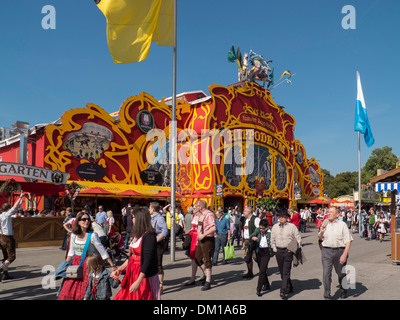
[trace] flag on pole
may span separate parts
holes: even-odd
[[[159,46],[174,46],[174,0],[94,0],[98,7],[106,17],[107,23],[107,37],[109,49],[115,63],[129,63],[142,61],[146,59],[150,49],[151,42],[156,41]]]
[[[359,72],[357,70],[357,97],[355,117],[355,123],[354,130],[364,134],[364,140],[368,147],[371,147],[375,142],[370,126],[367,114],[367,111],[363,93],[361,83]]]
[[[290,79],[292,76],[292,75],[290,71],[288,70],[287,70],[283,72],[279,80],[280,80],[286,75],[288,75]]]

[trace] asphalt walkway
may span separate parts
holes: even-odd
[[[182,284],[189,279],[191,274],[191,260],[186,256],[181,248],[181,242],[178,240],[174,263],[168,253],[164,255],[165,276],[163,300],[228,300],[232,301],[245,300],[281,300],[279,294],[280,278],[275,257],[271,259],[269,265],[269,278],[272,288],[261,297],[256,296],[256,287],[258,276],[258,267],[254,263],[254,272],[256,276],[250,280],[241,279],[246,269],[243,259],[244,250],[236,248],[236,258],[224,265],[220,264],[212,268],[212,289],[207,291],[201,291],[201,285],[186,287]],[[351,247],[348,263],[350,272],[349,276],[352,280],[348,300],[400,300],[400,266],[392,263],[390,253],[390,234],[381,244],[378,240],[366,241],[357,234],[353,234],[354,240]],[[61,281],[54,281],[52,274],[65,256],[65,252],[54,246],[46,247],[18,248],[16,260],[11,264],[9,271],[14,278],[0,283],[0,300],[57,300],[56,294]],[[302,234],[304,252],[307,260],[304,264],[292,269],[292,281],[295,291],[289,296],[288,300],[323,300],[321,255],[317,239],[317,229],[312,225],[306,232]],[[337,277],[333,271],[332,295],[335,299],[339,298]],[[200,270],[197,277],[200,278]]]

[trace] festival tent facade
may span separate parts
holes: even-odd
[[[296,206],[295,191],[303,198],[312,198],[323,193],[323,175],[315,158],[308,159],[304,146],[294,137],[295,119],[273,100],[269,91],[256,83],[245,81],[238,85],[227,86],[213,85],[209,86],[210,96],[201,91],[188,92],[180,95],[177,104],[178,154],[176,184],[177,198],[185,209],[198,199],[205,199],[211,207],[239,205],[242,209],[245,205],[254,206],[261,197],[272,197],[281,199],[284,206],[291,207]],[[99,187],[106,191],[95,195],[105,197],[116,198],[122,203],[123,199],[155,199],[158,193],[167,201],[170,188],[170,165],[169,148],[171,121],[171,108],[169,99],[157,100],[149,94],[143,92],[124,100],[118,112],[110,114],[99,106],[89,103],[85,108],[69,109],[54,123],[41,126],[28,138],[28,164],[38,164],[50,170],[56,170],[69,175],[68,184],[75,183],[79,187],[75,189],[79,207],[94,194],[89,189]],[[0,156],[12,158],[17,152],[20,143],[16,142],[0,149]],[[56,204],[68,206],[68,199],[62,196],[56,199]],[[129,190],[136,191],[137,195],[122,194]]]

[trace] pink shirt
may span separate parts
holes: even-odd
[[[208,231],[211,227],[215,226],[215,218],[214,213],[209,210],[205,210],[205,211],[200,213],[199,220],[198,229],[198,235],[202,235]],[[206,236],[208,237],[213,237],[215,236],[215,232],[214,232],[210,234]]]

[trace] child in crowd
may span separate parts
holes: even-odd
[[[112,295],[112,288],[118,288],[119,282],[110,277],[110,273],[104,266],[105,262],[99,254],[93,254],[87,257],[87,261],[89,269],[89,284],[87,288],[84,300],[110,300]]]

